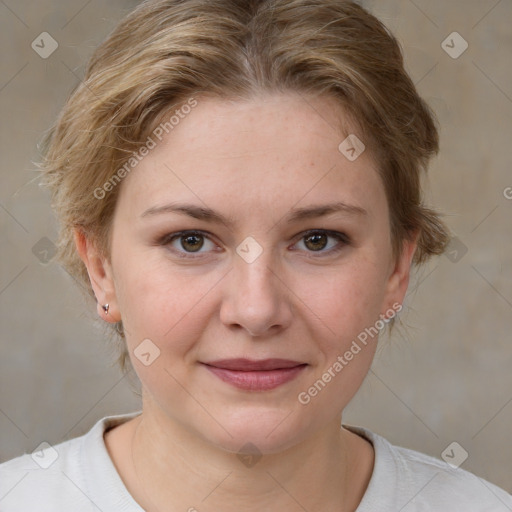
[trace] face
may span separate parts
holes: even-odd
[[[240,102],[197,98],[199,104],[124,178],[114,217],[110,260],[101,260],[102,273],[93,266],[94,252],[89,252],[88,268],[99,303],[110,303],[110,321],[123,320],[131,359],[144,389],[144,412],[162,418],[209,443],[231,452],[252,441],[264,454],[283,450],[331,426],[339,430],[340,413],[357,391],[367,373],[376,348],[375,325],[382,326],[379,316],[402,302],[406,290],[414,243],[407,244],[398,261],[392,260],[388,206],[384,189],[368,150],[352,162],[337,148],[348,135],[334,128],[343,112],[330,97],[305,99],[288,93]]]

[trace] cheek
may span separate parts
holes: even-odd
[[[383,270],[380,265],[373,263],[369,260],[358,259],[358,261],[330,270],[328,274],[324,273],[306,278],[301,278],[293,289],[296,294],[313,314],[317,321],[321,332],[325,333],[327,340],[337,339],[334,348],[338,349],[358,335],[364,329],[375,323],[379,316],[384,296],[384,287]]]
[[[199,313],[203,300],[218,280],[218,276],[214,276],[206,273],[200,276],[192,274],[189,269],[172,266],[162,257],[151,261],[143,255],[129,255],[123,260],[119,277],[120,286],[117,292],[121,313],[127,334],[127,340],[132,347],[145,338],[153,340],[158,346],[171,345],[169,340],[173,340],[172,349],[180,352],[188,340],[199,334],[204,327],[205,315]]]
[[[308,297],[304,302],[313,313],[310,317],[316,319],[316,328],[311,330],[320,353],[318,364],[306,387],[302,390],[311,401],[311,411],[327,420],[340,411],[348,404],[361,385],[369,370],[377,347],[379,331],[375,326],[380,314],[384,292],[384,282],[380,265],[362,264],[350,265],[327,278],[318,278],[316,288],[314,280],[302,281],[300,293],[302,297]],[[315,293],[311,294],[313,288]]]

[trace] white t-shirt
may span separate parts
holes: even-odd
[[[0,465],[0,512],[90,512],[94,511],[111,512],[139,512],[143,511],[126,489],[108,453],[103,436],[105,431],[138,415],[140,411],[134,413],[106,417],[100,420],[84,435],[30,454],[25,454]],[[496,486],[460,468],[455,468],[443,461],[412,450],[391,445],[386,439],[364,428],[344,425],[344,427],[369,440],[374,445],[375,457],[374,468],[368,487],[356,512],[512,512],[512,496]]]

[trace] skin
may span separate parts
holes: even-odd
[[[388,202],[369,149],[351,163],[337,148],[348,134],[334,128],[344,113],[331,97],[308,98],[289,93],[261,96],[243,102],[198,97],[198,104],[123,181],[113,221],[111,257],[103,258],[93,242],[76,231],[76,246],[88,270],[98,302],[98,313],[108,322],[123,320],[129,353],[143,388],[143,414],[105,434],[106,446],[128,490],[145,510],[252,511],[355,511],[367,487],[373,469],[374,451],[371,443],[340,426],[342,412],[360,387],[371,365],[377,342],[376,336],[305,406],[296,399],[347,351],[357,335],[405,297],[417,237],[406,243],[396,262],[392,259]],[[270,391],[242,391],[220,380],[199,363],[233,357],[291,359],[308,365],[294,380]],[[141,216],[146,209],[180,201],[210,208],[234,220],[230,227],[172,212]],[[365,209],[366,215],[339,213],[287,223],[291,209],[339,201]],[[163,235],[183,230],[200,230],[210,235],[188,244],[178,237],[164,246],[154,241]],[[160,355],[147,367],[132,353],[147,337],[160,349]],[[264,251],[250,264],[235,251],[248,235],[254,238]],[[346,233],[351,240],[346,245],[329,236],[309,243],[305,231],[315,229]],[[242,464],[237,454],[250,441],[263,456],[252,468]],[[111,305],[106,316],[99,304]]]

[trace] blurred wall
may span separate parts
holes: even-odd
[[[512,274],[512,76],[510,58],[512,51],[512,2],[493,0],[377,0],[364,2],[401,40],[408,70],[420,91],[437,113],[441,126],[442,150],[431,168],[426,190],[428,201],[443,212],[455,236],[447,254],[433,260],[413,277],[402,315],[403,334],[381,339],[375,363],[360,391],[344,413],[343,423],[365,425],[394,443],[439,457],[454,440],[469,454],[462,467],[512,492]],[[60,268],[45,263],[58,233],[47,194],[39,188],[32,163],[37,157],[36,143],[53,121],[69,93],[83,75],[86,59],[125,13],[138,2],[125,0],[40,0],[6,0],[0,3],[0,35],[3,50],[0,79],[1,137],[0,211],[1,255],[0,280],[0,462],[34,449],[44,440],[53,444],[85,433],[100,417],[140,409],[136,383],[122,376],[98,326],[95,311],[88,311],[73,280]],[[48,32],[59,46],[49,57],[43,59],[30,45],[43,32]],[[52,50],[50,39],[40,53]]]

